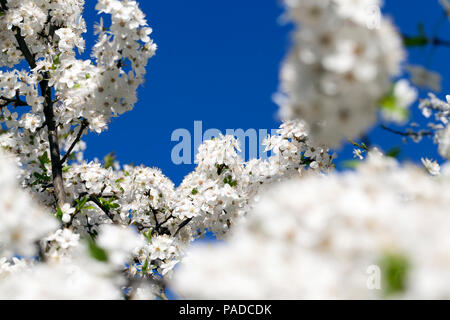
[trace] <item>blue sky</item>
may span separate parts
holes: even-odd
[[[146,83],[139,91],[139,100],[134,110],[113,120],[108,131],[99,135],[94,133],[86,137],[88,145],[86,156],[90,161],[96,157],[101,158],[113,150],[122,164],[131,163],[158,167],[177,184],[188,173],[194,169],[194,165],[175,165],[171,160],[171,150],[177,143],[171,141],[171,133],[178,128],[185,128],[193,132],[194,121],[202,120],[204,129],[217,128],[224,131],[228,128],[242,128],[269,129],[278,127],[279,123],[276,118],[277,107],[272,100],[272,95],[277,91],[279,66],[289,47],[291,26],[282,26],[277,22],[283,10],[276,0],[194,0],[190,1],[178,0],[164,1],[140,0],[140,5],[154,31],[153,38],[159,47],[156,56],[150,60]],[[443,14],[437,0],[425,1],[410,1],[406,7],[403,1],[386,1],[383,11],[391,16],[403,33],[415,34],[418,22],[424,22],[426,30],[430,35],[436,22]],[[404,146],[400,159],[417,161],[426,155],[440,160],[431,142],[402,144],[401,138],[375,127],[370,134],[370,139],[385,150],[398,146]],[[450,73],[450,65],[446,62],[450,52],[448,48],[439,48],[434,54],[428,67],[440,71],[444,79],[442,84],[443,90],[439,95],[444,98],[450,83],[445,79]],[[88,48],[93,44],[92,29],[93,23],[98,20],[94,7],[96,1],[88,1],[85,17],[88,25],[87,44]],[[409,51],[409,62],[415,64],[425,63],[428,48],[416,48]],[[450,39],[450,23],[446,20],[440,28],[439,37]],[[341,152],[337,162],[350,158],[352,148],[346,147]],[[420,114],[414,111],[414,117],[420,119]],[[426,96],[426,91],[421,92],[421,97]]]

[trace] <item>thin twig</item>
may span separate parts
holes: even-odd
[[[432,135],[432,131],[414,132],[413,131],[405,132],[399,131],[388,127],[384,125],[381,125],[381,128],[389,132],[405,137],[409,137],[414,136],[412,137],[426,136],[430,136]]]
[[[114,223],[114,219],[113,216],[108,208],[105,207],[97,197],[98,196],[92,195],[89,196],[89,201],[91,201],[95,203]]]
[[[64,164],[68,158],[79,141],[80,141],[83,134],[83,131],[87,128],[88,124],[89,123],[85,120],[84,119],[81,123],[79,132],[78,133],[75,139],[69,148],[64,156],[61,160],[61,165],[65,165]]]
[[[177,235],[181,230],[183,228],[194,218],[189,218],[185,220],[179,225],[179,226],[177,230],[174,235],[174,237],[177,236]]]

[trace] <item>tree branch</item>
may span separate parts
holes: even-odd
[[[12,104],[15,106],[13,107],[24,106],[29,106],[26,102],[17,97],[12,99],[7,98],[2,96],[0,96],[0,100],[6,101],[5,102],[0,104],[0,109],[7,106],[7,105]]]
[[[61,207],[65,204],[65,195],[62,172],[62,168],[58,137],[53,108],[52,91],[51,87],[49,85],[49,75],[46,71],[42,73],[43,79],[38,83],[41,90],[41,94],[44,98],[44,109],[45,121],[48,131],[48,137],[51,159],[53,182],[57,199],[58,206]],[[24,37],[22,36],[20,28],[16,26],[13,26],[12,31],[13,31],[20,50],[28,63],[31,69],[35,69],[37,65],[36,64],[35,56],[29,49]],[[7,11],[6,0],[0,0],[1,7],[3,11]]]
[[[45,121],[47,126],[49,146],[50,150],[52,170],[53,181],[56,193],[58,200],[58,204],[60,207],[64,205],[65,201],[65,193],[63,181],[63,176],[62,167],[57,130],[54,117],[53,105],[51,87],[48,86],[47,74],[45,74],[44,79],[39,83],[41,90],[41,94],[45,97],[44,108]]]
[[[181,229],[185,227],[193,218],[189,218],[185,220],[184,220],[179,226],[176,232],[175,231],[174,238],[181,230]]]
[[[35,55],[31,53],[31,52],[28,47],[24,38],[21,34],[21,29],[16,26],[12,26],[12,30],[15,34],[16,41],[18,42],[19,48],[20,50],[23,54],[26,60],[32,69],[36,68],[36,66]]]
[[[381,125],[381,128],[389,132],[405,137],[412,137],[431,136],[433,132],[429,131],[417,132],[410,131],[404,132],[393,129],[388,127],[384,125]]]
[[[110,219],[114,222],[113,216],[109,210],[109,209],[104,206],[98,198],[98,197],[94,195],[90,195],[89,197],[89,201],[91,201],[95,203]]]
[[[443,39],[434,37],[429,38],[424,36],[419,36],[415,37],[413,36],[403,35],[404,44],[410,47],[419,46],[423,46],[428,44],[436,46],[450,46],[450,40]]]
[[[80,127],[80,129],[75,139],[69,148],[64,156],[61,160],[61,165],[65,165],[64,164],[72,152],[74,148],[81,139],[83,132],[87,127],[88,126],[88,122],[86,120],[82,120]]]

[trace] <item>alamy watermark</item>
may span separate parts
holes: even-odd
[[[230,135],[235,137],[239,142],[241,151],[237,153],[245,160],[257,158],[262,159],[266,159],[270,156],[269,152],[265,151],[264,140],[270,135],[275,135],[278,129],[258,129],[250,128],[245,130],[240,128],[236,129],[226,129],[225,132],[215,128],[210,128],[204,131],[203,125],[203,121],[194,121],[193,132],[185,128],[179,128],[173,131],[171,135],[171,141],[178,143],[172,148],[171,155],[171,159],[173,163],[177,165],[186,164],[193,164],[199,147],[203,142],[222,135]]]
[[[366,271],[367,277],[366,285],[368,290],[381,290],[381,277],[382,273],[381,268],[377,265],[370,265],[367,269]]]
[[[376,5],[371,5],[366,7],[365,12],[366,23],[366,27],[371,30],[378,29],[381,27],[381,23],[382,15],[380,7]]]

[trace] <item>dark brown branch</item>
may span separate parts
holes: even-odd
[[[0,104],[0,109],[7,106],[7,105],[11,104],[15,107],[22,106],[29,106],[26,102],[17,97],[11,99],[4,97],[0,96],[0,100],[4,101],[5,102]]]
[[[114,219],[113,216],[108,208],[105,207],[101,202],[98,197],[94,195],[90,195],[89,197],[89,201],[91,201],[95,203],[114,223]]]
[[[171,213],[161,224],[160,222],[160,226],[162,226],[166,223],[171,219],[173,218],[173,216]]]
[[[89,123],[85,120],[84,119],[81,123],[79,132],[78,133],[75,139],[69,148],[64,156],[61,160],[61,165],[65,165],[64,164],[68,158],[79,141],[80,141],[83,134],[83,131],[87,128],[88,124]]]
[[[151,207],[151,210],[153,214],[155,221],[155,228],[156,232],[158,229],[159,231],[160,225],[158,221],[157,216],[158,211],[155,209]]]
[[[179,226],[177,230],[174,235],[174,237],[177,236],[177,235],[181,230],[183,228],[194,218],[189,218],[185,220],[179,225]]]
[[[412,137],[431,136],[433,132],[429,131],[417,132],[410,131],[404,132],[393,129],[386,126],[385,125],[381,125],[381,128],[389,132],[405,137]]]
[[[49,74],[45,72],[42,73],[43,79],[38,83],[41,90],[41,94],[44,98],[44,109],[45,121],[48,131],[48,137],[52,169],[53,183],[58,201],[57,202],[59,207],[63,206],[65,202],[65,194],[63,180],[61,160],[58,137],[53,108],[52,91],[51,87],[49,85]],[[22,36],[20,28],[13,26],[12,31],[13,31],[20,50],[24,56],[30,67],[32,69],[36,68],[36,63],[35,56],[29,49],[24,37]],[[7,10],[6,0],[0,0],[1,7],[3,11]]]
[[[52,172],[53,181],[56,193],[58,200],[58,204],[60,207],[64,205],[65,201],[65,193],[64,188],[62,167],[57,130],[54,117],[54,114],[51,87],[48,86],[47,74],[45,74],[44,79],[39,83],[41,90],[41,94],[45,97],[44,108],[45,121],[47,126],[49,145],[51,158]]]
[[[450,46],[450,40],[443,39],[434,37],[429,38],[424,36],[415,37],[413,36],[403,35],[403,38],[406,45],[410,47],[419,46],[431,45],[436,46]]]

